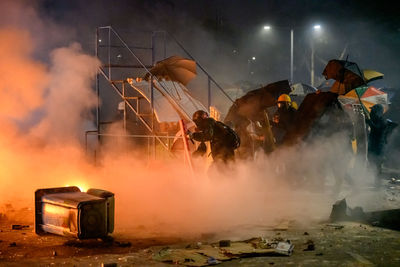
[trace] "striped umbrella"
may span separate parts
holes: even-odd
[[[376,104],[382,104],[387,111],[388,102],[387,93],[383,92],[372,86],[362,86],[348,92],[347,94],[339,96],[338,99],[342,105],[346,105],[357,104],[361,102],[364,108],[369,112],[370,112],[372,106]]]

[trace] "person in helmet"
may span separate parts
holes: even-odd
[[[281,144],[285,135],[293,125],[294,120],[296,112],[296,109],[292,107],[291,103],[292,103],[290,96],[286,94],[281,94],[277,100],[277,110],[273,117],[272,126],[272,130],[277,144]]]
[[[211,148],[211,153],[214,161],[218,162],[218,161],[226,163],[227,162],[234,159],[234,150],[238,148],[240,144],[240,140],[238,136],[235,131],[228,126],[221,122],[213,119],[208,116],[207,112],[201,110],[197,110],[193,115],[193,121],[196,125],[196,132],[188,134],[190,138],[203,143],[210,140]]]

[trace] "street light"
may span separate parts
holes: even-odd
[[[311,86],[314,86],[314,52],[315,54],[314,45],[314,40],[312,37],[311,42]],[[321,26],[318,24],[313,26],[314,32],[319,32],[321,30]]]
[[[318,24],[313,26],[314,30],[320,30],[321,28],[322,27]]]
[[[294,31],[292,28],[290,31],[291,40],[290,43],[290,82],[293,82],[293,64],[293,45]],[[264,28],[263,29],[268,31],[272,28],[270,27],[272,26],[266,25],[262,27]]]
[[[293,82],[293,80],[294,58],[293,54],[294,54],[294,27],[290,28],[290,81]],[[312,44],[312,56],[311,54],[312,60],[310,61],[312,61],[311,82],[313,86],[314,80],[314,49]],[[314,31],[320,31],[321,29],[321,25],[317,24],[313,26]],[[271,27],[272,26],[266,25],[262,27],[264,28],[262,29],[270,31]]]

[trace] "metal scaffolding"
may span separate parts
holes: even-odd
[[[147,150],[151,152],[155,157],[157,144],[169,151],[170,147],[163,139],[171,139],[156,132],[157,128],[154,112],[154,80],[158,79],[151,75],[150,70],[157,62],[169,56],[167,52],[167,46],[172,43],[175,45],[174,54],[180,49],[182,55],[196,61],[197,67],[205,78],[207,85],[207,107],[211,107],[212,99],[213,87],[225,97],[229,103],[233,103],[233,101],[208,73],[181,44],[171,35],[164,31],[155,31],[151,32],[138,30],[132,31],[117,31],[110,26],[96,28],[95,47],[95,53],[101,64],[99,72],[96,78],[96,92],[98,100],[96,112],[96,122],[97,130],[86,134],[86,139],[88,135],[96,135],[99,143],[102,137],[111,135],[106,135],[104,127],[113,121],[112,113],[116,111],[115,107],[123,101],[123,111],[122,118],[125,135],[136,138],[145,137],[149,140],[148,145],[152,148]],[[150,97],[146,98],[140,92],[133,90],[127,90],[128,81],[127,77],[142,77],[147,74],[150,75]],[[136,126],[135,131],[128,134],[126,131],[128,122],[134,121]],[[132,85],[128,89],[135,89]],[[128,112],[134,116],[128,116]]]

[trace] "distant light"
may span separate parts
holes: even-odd
[[[263,27],[265,31],[266,30],[270,30],[272,28],[268,25],[267,25]]]
[[[255,58],[253,55],[252,60],[256,60],[256,56]]]
[[[101,39],[98,40],[101,44],[102,40]]]
[[[320,30],[321,28],[321,26],[319,25],[314,25],[313,29],[314,27],[314,30]]]
[[[121,59],[119,58],[122,58],[122,56],[123,55],[119,54],[118,53],[117,58]]]

